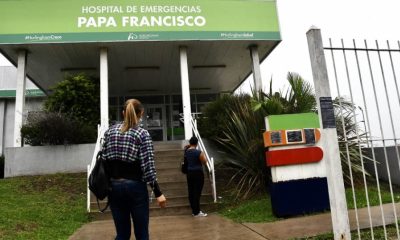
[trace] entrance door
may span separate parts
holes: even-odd
[[[166,121],[165,106],[163,105],[146,105],[145,108],[145,116],[147,116],[143,119],[145,120],[144,127],[147,129],[151,136],[153,141],[167,141],[165,132],[166,126]]]

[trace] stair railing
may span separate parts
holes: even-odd
[[[209,173],[209,178],[211,182],[212,191],[213,197],[214,202],[217,202],[216,186],[215,177],[214,161],[213,157],[210,157],[206,149],[199,132],[198,133],[197,124],[197,120],[192,117],[190,117],[192,128],[194,134],[198,139],[198,145],[201,151],[204,152],[207,161],[206,165]]]
[[[104,134],[107,129],[108,128],[102,128],[99,124],[98,127],[98,135],[91,163],[87,166],[87,212],[89,212],[91,211],[90,207],[91,201],[91,192],[89,189],[89,178],[90,174],[94,167],[95,166],[97,154],[101,147],[101,142]]]

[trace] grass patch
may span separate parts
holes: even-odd
[[[331,233],[327,234],[325,234],[317,236],[311,237],[297,238],[292,239],[294,240],[332,240],[335,236]],[[386,226],[387,238],[388,239],[397,239],[397,237],[396,228],[394,224]],[[375,227],[373,230],[374,239],[385,239],[385,235],[383,227]],[[370,229],[364,229],[360,231],[360,239],[372,239],[372,235]],[[358,232],[356,231],[352,231],[351,234],[351,238],[354,239],[358,239]]]
[[[368,183],[368,194],[370,206],[376,206],[380,204],[379,199],[378,190],[375,183]],[[355,188],[355,192],[357,208],[367,207],[367,203],[365,191],[364,186],[358,186]],[[381,183],[381,195],[383,204],[387,203],[391,203],[392,201],[389,185]],[[349,209],[354,209],[354,203],[353,196],[351,188],[347,188],[346,193],[347,205]],[[393,190],[394,198],[395,202],[400,202],[400,190],[398,186],[393,186]]]
[[[261,194],[259,195],[247,200],[242,200],[238,201],[233,199],[235,198],[228,196],[224,197],[220,203],[219,209],[218,213],[236,222],[250,222],[254,223],[261,222],[269,222],[276,221],[279,219],[273,215],[271,205],[270,196],[266,194]]]
[[[379,204],[378,190],[373,181],[368,184],[368,193],[370,204],[370,206],[378,206]],[[367,204],[364,186],[358,186],[355,188],[355,192],[357,203],[357,208],[362,208],[367,207]],[[381,183],[381,190],[382,202],[383,204],[392,202],[389,185],[386,183]],[[327,233],[329,234],[325,234],[312,237],[294,238],[300,240],[330,240],[334,237],[332,233]],[[397,235],[396,228],[394,224],[386,226],[387,238],[390,239],[397,239]],[[385,233],[383,227],[375,227],[373,230],[373,234],[375,239],[385,239]],[[354,204],[353,200],[352,189],[348,188],[346,191],[347,204],[349,209],[354,209]],[[360,232],[360,239],[372,239],[371,232],[370,228],[366,229],[362,229]],[[393,186],[394,198],[395,202],[400,202],[400,190],[398,186]],[[351,232],[352,239],[358,239],[358,234],[357,230]]]
[[[264,222],[270,222],[280,220],[280,218],[275,217],[272,212],[270,196],[266,193],[258,195],[248,200],[234,200],[230,193],[231,190],[226,190],[226,192],[222,193],[223,197],[218,207],[218,213],[236,222],[249,222],[253,223]],[[357,208],[367,207],[367,202],[363,185],[355,187],[355,191],[357,203]],[[377,187],[373,186],[373,183],[369,183],[368,187],[370,206],[375,206],[379,205],[378,191]],[[391,196],[388,184],[381,184],[381,194],[383,203],[391,203]],[[354,204],[353,200],[352,189],[348,188],[346,191],[347,204],[349,209],[354,209]],[[398,186],[393,189],[396,202],[400,202],[400,190]],[[316,214],[320,214],[318,213],[313,213],[310,215]]]
[[[2,204],[0,204],[0,239],[66,239],[75,232],[74,231],[85,223],[89,221],[89,217],[86,211],[86,174],[61,174],[37,176],[11,178],[0,180],[0,197]]]

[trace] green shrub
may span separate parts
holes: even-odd
[[[96,141],[97,135],[97,124],[99,123],[100,113],[99,85],[97,80],[84,74],[67,75],[66,78],[51,89],[52,92],[45,101],[44,106],[46,112],[36,113],[30,113],[28,117],[27,122],[21,129],[21,134],[27,144],[34,146],[43,145],[77,144],[84,143],[91,143]]]
[[[76,75],[67,75],[65,79],[52,88],[52,93],[49,95],[44,104],[45,110],[49,112],[54,112],[66,114],[75,120],[93,125],[96,129],[100,119],[100,97],[99,82],[97,79],[90,77],[85,74],[80,74]]]
[[[232,156],[224,162],[224,166],[235,169],[236,173],[232,177],[232,182],[236,184],[236,197],[247,198],[256,193],[265,191],[266,181],[268,178],[268,173],[264,158],[265,152],[262,135],[265,130],[264,120],[264,116],[258,112],[253,111],[250,99],[245,95],[234,96],[232,103],[228,106],[228,110],[227,118],[224,124],[219,126],[223,132],[223,137],[216,138],[219,142]]]
[[[217,138],[220,138],[225,136],[223,127],[226,123],[229,118],[230,113],[236,105],[236,102],[249,102],[251,97],[249,95],[243,94],[241,95],[225,95],[214,101],[207,104],[203,112],[203,117],[198,120],[198,126],[201,133],[202,137],[207,138],[215,142]]]
[[[250,95],[244,94],[234,95],[224,96],[214,102],[207,105],[204,112],[204,117],[199,120],[199,130],[204,137],[208,137],[209,139],[218,143],[230,156],[230,157],[221,162],[220,169],[228,170],[232,170],[236,173],[231,177],[231,183],[236,185],[236,197],[246,198],[265,189],[265,182],[267,178],[267,173],[264,158],[264,150],[262,134],[265,128],[264,123],[264,116],[259,112],[253,112]]]
[[[3,179],[4,178],[4,174],[5,160],[4,155],[0,155],[0,179]]]
[[[89,126],[66,115],[60,113],[42,112],[37,113],[32,113],[28,115],[27,122],[21,129],[21,134],[24,139],[25,143],[33,146],[48,145],[75,144],[95,142],[97,134],[93,127]]]

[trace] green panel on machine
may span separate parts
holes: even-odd
[[[307,128],[319,128],[319,119],[317,114],[313,113],[302,113],[298,114],[293,114],[275,115],[271,115],[267,117],[269,124],[269,131],[278,130],[298,129]]]

